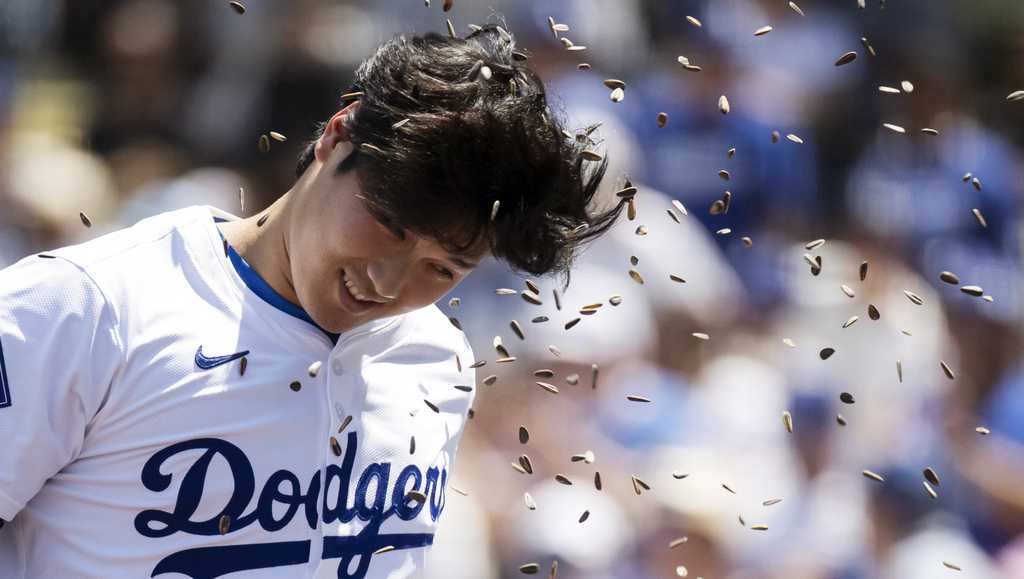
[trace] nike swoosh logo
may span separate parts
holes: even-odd
[[[200,368],[206,370],[211,369],[215,367],[235,360],[249,354],[249,350],[243,351],[228,355],[212,357],[207,357],[202,354],[202,345],[200,345],[195,354],[195,364]]]

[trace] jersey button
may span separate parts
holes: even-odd
[[[332,360],[331,366],[332,370],[335,375],[341,375],[344,369],[342,362],[338,357]]]

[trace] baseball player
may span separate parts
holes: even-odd
[[[543,86],[506,30],[490,24],[461,39],[433,34],[388,40],[360,66],[341,108],[325,123],[300,159],[296,184],[263,212],[243,219],[211,206],[192,206],[154,216],[90,241],[26,257],[0,272],[0,521],[0,578],[225,577],[406,578],[420,570],[448,498],[456,449],[472,412],[475,358],[463,334],[434,305],[489,255],[531,274],[566,271],[579,244],[606,231],[623,206],[596,210],[589,207],[606,165],[581,152],[592,145],[587,135],[567,137],[547,106]]]

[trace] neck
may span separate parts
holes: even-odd
[[[288,200],[293,191],[289,190],[271,205],[259,213],[244,219],[219,223],[218,225],[228,242],[277,293],[294,304],[300,305],[291,278],[290,255],[287,236],[290,207]],[[266,218],[262,225],[257,224],[266,214]]]

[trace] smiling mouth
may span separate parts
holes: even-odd
[[[372,297],[367,297],[349,277],[347,270],[342,269],[343,282],[347,289],[348,289],[349,295],[362,304],[371,305],[386,303],[388,300]]]

